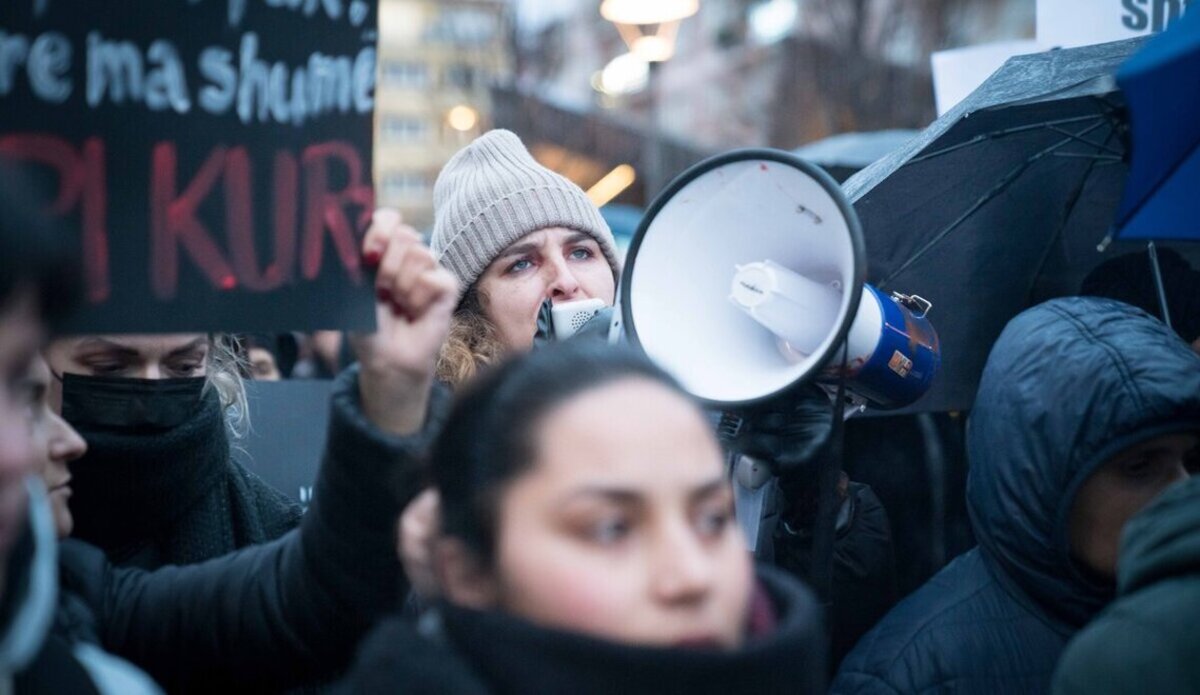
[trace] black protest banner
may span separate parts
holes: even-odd
[[[358,244],[373,205],[371,143],[375,77],[376,7],[365,0],[149,0],[114,2],[87,0],[4,0],[0,15],[0,158],[14,160],[51,193],[50,211],[78,232],[83,255],[87,306],[71,329],[78,332],[236,331],[368,327],[373,320],[369,281],[359,261]]]
[[[246,388],[250,422],[254,423],[253,429],[234,451],[234,456],[250,470],[274,488],[285,493],[307,506],[318,473],[321,455],[325,448],[330,397],[333,390],[333,380],[300,380],[246,381]]]

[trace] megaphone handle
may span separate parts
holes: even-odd
[[[831,592],[833,569],[833,555],[836,530],[836,520],[840,504],[837,494],[837,488],[841,475],[841,465],[843,450],[845,413],[835,405],[831,414],[832,421],[829,446],[818,460],[816,480],[818,489],[817,513],[813,529],[812,562],[810,573],[810,581],[819,598],[827,605],[831,603]],[[838,379],[836,404],[845,404],[845,377]],[[841,373],[845,372],[848,350],[843,346],[842,355],[843,366]]]

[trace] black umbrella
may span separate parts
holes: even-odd
[[[1140,38],[1120,42],[1014,57],[966,99],[903,147],[848,180],[843,188],[861,218],[870,267],[868,278],[883,289],[919,295],[934,303],[930,316],[941,338],[942,373],[930,392],[911,409],[920,411],[959,410],[970,408],[987,354],[1007,321],[1026,307],[1052,297],[1078,293],[1084,277],[1102,261],[1124,252],[1145,249],[1137,243],[1114,243],[1103,252],[1097,249],[1112,225],[1127,174],[1124,105],[1113,79],[1116,69],[1146,41]]]

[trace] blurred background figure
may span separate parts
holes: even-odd
[[[1080,289],[1080,294],[1116,299],[1138,307],[1162,320],[1163,312],[1147,252],[1134,252],[1113,258],[1096,267],[1084,280]],[[1160,248],[1157,252],[1162,282],[1172,327],[1180,337],[1200,354],[1200,270],[1195,270],[1189,262],[1173,249]]]
[[[239,335],[238,339],[249,378],[260,381],[277,381],[291,378],[299,356],[299,346],[296,337],[292,333],[275,334],[255,333]]]
[[[353,362],[353,355],[349,345],[341,331],[315,331],[308,334],[294,334],[297,347],[296,360],[288,378],[301,379],[331,379],[343,369]]]

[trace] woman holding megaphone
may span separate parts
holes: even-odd
[[[450,337],[442,351],[437,369],[440,379],[457,386],[472,376],[478,367],[504,354],[528,350],[533,345],[538,313],[546,299],[556,304],[585,299],[599,299],[612,306],[621,266],[612,233],[594,204],[576,184],[537,163],[514,133],[494,129],[475,140],[451,159],[439,175],[434,192],[436,218],[430,246],[441,264],[457,277],[464,294],[454,314]]]
[[[595,298],[612,306],[621,266],[611,231],[592,202],[578,186],[536,162],[515,134],[505,130],[493,130],[476,139],[452,158],[440,174],[434,189],[435,223],[430,246],[441,263],[457,277],[464,294],[453,316],[450,337],[440,353],[438,377],[453,386],[464,384],[479,368],[506,354],[525,352],[533,346],[543,302],[562,303]],[[890,606],[895,588],[890,533],[882,506],[865,485],[844,485],[848,513],[838,531],[836,577],[846,579],[838,603],[851,609],[835,611],[834,635],[838,658]],[[437,524],[437,494],[429,490],[406,511],[401,523],[402,553],[413,584],[424,594],[437,593],[430,549]],[[812,454],[828,439],[827,422],[815,427],[797,424],[798,413],[788,412],[785,432],[757,431],[773,448]],[[806,563],[793,560],[807,540],[781,531],[778,558],[803,577]],[[871,600],[858,600],[858,594],[870,594]]]

